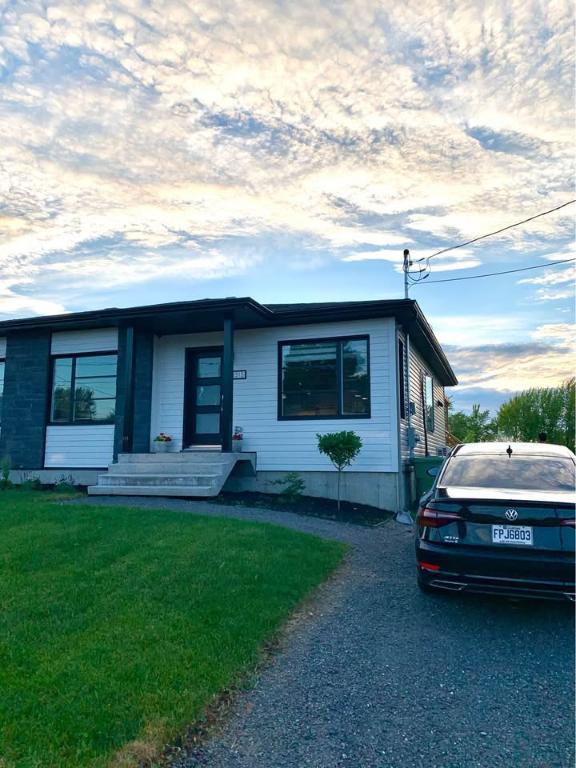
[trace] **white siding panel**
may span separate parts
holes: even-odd
[[[357,471],[378,472],[397,471],[396,389],[393,357],[395,340],[394,321],[389,319],[372,320],[240,331],[236,331],[234,368],[247,370],[247,379],[234,381],[234,424],[244,429],[243,450],[258,452],[258,469],[284,471],[318,471],[330,469],[331,463],[317,451],[316,434],[332,431],[353,430],[361,436],[364,446],[352,469]],[[353,335],[368,334],[370,338],[371,419],[352,419],[281,421],[277,419],[278,341]],[[191,334],[160,337],[155,343],[152,426],[151,439],[161,431],[171,434],[180,449],[182,440],[185,351],[186,347],[216,346],[222,344],[222,334]]]
[[[422,392],[422,382],[424,374],[433,378],[434,420],[434,431],[427,434],[428,455],[437,456],[437,449],[446,447],[447,409],[436,405],[437,400],[444,403],[444,387],[440,384],[411,341],[410,368],[410,396],[406,395],[406,410],[409,406],[409,401],[414,402],[415,412],[411,417],[411,423],[420,438],[414,450],[414,456],[426,456],[426,445],[423,416],[424,412]],[[401,442],[403,459],[407,459],[409,455],[407,432],[408,419],[401,420]],[[401,337],[406,345],[405,338]]]
[[[55,355],[59,354],[96,352],[117,350],[118,344],[118,333],[116,328],[104,328],[79,331],[72,331],[60,332],[52,334],[51,353]]]
[[[45,467],[83,468],[95,468],[106,467],[112,462],[113,456],[114,425],[95,425],[75,426],[48,426],[46,432]]]
[[[5,358],[6,352],[6,338],[0,338],[0,358]]]

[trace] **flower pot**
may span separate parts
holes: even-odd
[[[233,440],[232,443],[232,451],[235,452],[242,452],[242,440]]]
[[[166,453],[171,450],[172,442],[170,441],[154,441],[154,452],[161,453]]]

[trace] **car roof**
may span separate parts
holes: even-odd
[[[458,445],[454,450],[453,455],[463,456],[480,455],[507,455],[508,449],[512,449],[513,454],[527,456],[544,456],[553,457],[576,458],[574,454],[567,447],[559,445],[546,443],[512,442],[482,442],[478,443],[470,443]]]

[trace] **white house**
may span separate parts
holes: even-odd
[[[343,498],[394,510],[405,504],[405,468],[411,455],[436,455],[444,450],[447,417],[443,387],[457,384],[456,377],[416,301],[398,300],[282,305],[262,305],[249,298],[230,298],[96,311],[0,322],[0,458],[10,461],[14,478],[35,477],[50,483],[64,476],[89,487],[90,493],[195,496],[213,496],[222,488],[276,491],[271,482],[295,470],[302,476],[309,494],[334,497],[335,470],[317,448],[317,434],[351,429],[362,438],[363,448],[344,478]],[[160,453],[156,437],[162,432],[172,437],[169,453]],[[243,435],[241,442],[232,439],[235,427]]]

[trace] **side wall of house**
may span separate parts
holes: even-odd
[[[44,467],[48,469],[63,468],[106,468],[112,460],[115,428],[113,424],[77,425],[48,425],[46,429]],[[116,352],[118,348],[118,333],[116,329],[107,328],[82,331],[61,332],[52,334],[50,351],[52,355],[61,355],[97,352]]]
[[[363,439],[363,448],[353,467],[354,472],[396,472],[398,465],[396,398],[394,367],[394,321],[389,319],[239,331],[235,333],[234,368],[246,371],[246,378],[234,380],[234,424],[244,429],[243,450],[257,452],[259,471],[332,471],[331,463],[317,451],[316,433],[354,429]],[[278,421],[278,341],[319,338],[342,337],[368,333],[370,341],[371,417],[367,419],[335,419]],[[156,339],[153,384],[153,405],[151,439],[162,430],[174,437],[177,451],[182,443],[185,350],[190,347],[217,346],[222,344],[222,335],[212,333],[168,336]]]
[[[414,450],[414,456],[426,456],[426,441],[428,446],[428,455],[435,456],[446,446],[447,410],[444,406],[444,387],[440,384],[431,369],[425,362],[411,340],[410,345],[410,394],[408,394],[408,376],[406,371],[405,380],[405,402],[406,416],[400,422],[401,457],[406,461],[409,457],[408,430],[408,408],[412,401],[414,413],[410,416],[411,424],[419,438]],[[434,430],[425,436],[424,404],[423,397],[423,379],[426,374],[433,378],[434,424]],[[400,330],[397,337],[403,341],[406,361],[408,356],[405,334]],[[398,356],[398,340],[395,347]],[[443,406],[438,406],[439,401]]]

